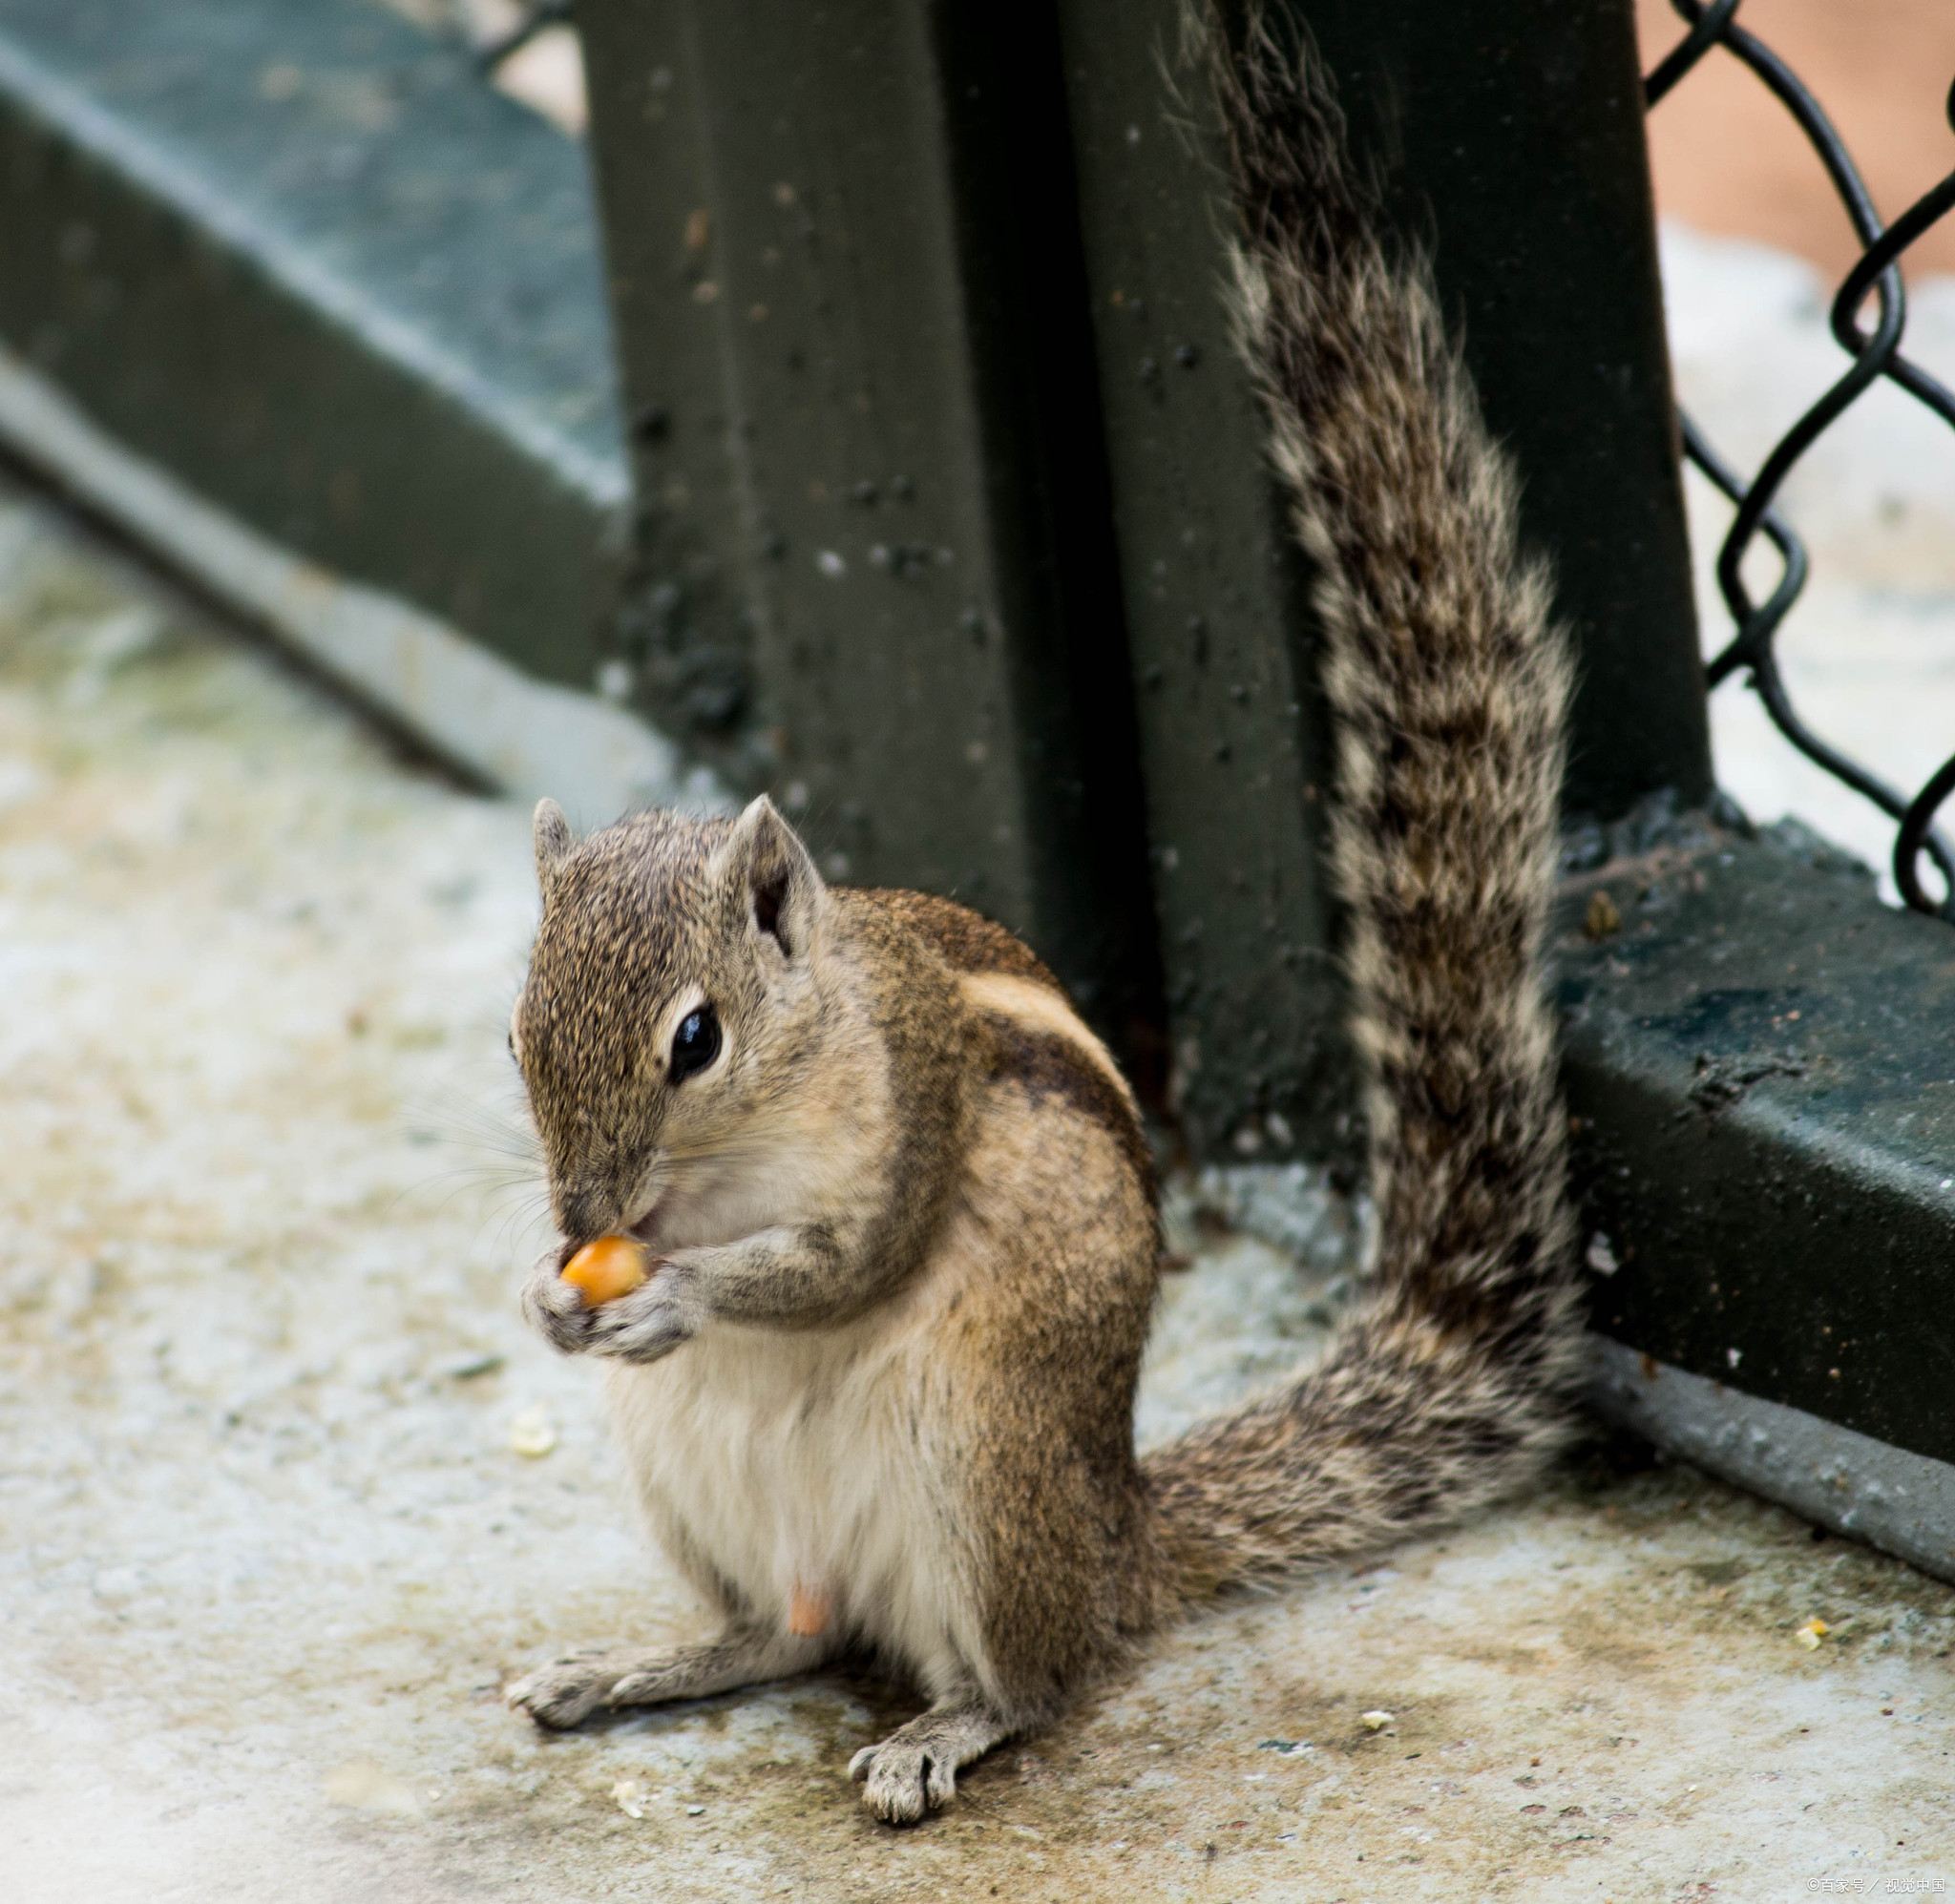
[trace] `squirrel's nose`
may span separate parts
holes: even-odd
[[[620,1213],[615,1196],[597,1187],[567,1192],[559,1199],[558,1221],[565,1239],[564,1261],[579,1246],[616,1229]]]

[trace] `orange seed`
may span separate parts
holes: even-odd
[[[582,1246],[563,1268],[560,1276],[581,1291],[586,1307],[596,1308],[629,1293],[646,1281],[648,1252],[642,1245],[627,1237],[613,1234],[599,1238]]]

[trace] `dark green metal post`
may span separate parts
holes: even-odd
[[[1261,456],[1259,418],[1227,345],[1221,299],[1229,213],[1201,77],[1179,59],[1182,0],[1058,0],[1157,872],[1178,1098],[1199,1150],[1266,1157],[1349,1147],[1333,916],[1316,856],[1326,769],[1305,575],[1287,551]],[[1659,786],[1699,802],[1711,788],[1702,672],[1697,653],[1629,0],[1570,9],[1544,0],[1463,7],[1428,0],[1311,0],[1297,9],[1345,103],[1357,163],[1375,175],[1399,234],[1427,247],[1490,421],[1524,471],[1525,533],[1555,559],[1560,603],[1582,656],[1569,809],[1613,816]]]
[[[622,634],[649,708],[683,722],[690,742],[742,784],[774,787],[842,877],[954,892],[1027,934],[1130,1052],[1146,1048],[1158,986],[1131,706],[1063,109],[1049,16],[1036,6],[999,15],[906,0],[843,0],[825,6],[592,0],[578,11],[589,52],[597,160],[641,487],[640,579]]]
[[[1328,768],[1302,567],[1292,552],[1263,457],[1261,417],[1230,345],[1221,293],[1230,211],[1198,76],[1178,65],[1178,0],[1059,0],[1085,248],[1153,847],[1171,1044],[1170,1092],[1197,1154],[1262,1159],[1355,1155],[1349,1057],[1334,952],[1334,913],[1318,854]]]

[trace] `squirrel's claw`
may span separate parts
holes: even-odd
[[[699,1327],[694,1305],[686,1301],[682,1277],[669,1262],[655,1265],[649,1279],[636,1289],[588,1311],[583,1349],[589,1352],[642,1364],[659,1360],[691,1337]]]
[[[563,1280],[558,1270],[558,1253],[554,1249],[537,1260],[524,1285],[520,1300],[526,1321],[558,1351],[568,1354],[589,1350],[591,1321],[595,1312],[587,1308],[581,1290]]]

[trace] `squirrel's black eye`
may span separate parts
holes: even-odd
[[[716,1015],[710,1005],[703,1005],[689,1014],[682,1022],[674,1036],[670,1062],[670,1081],[677,1083],[709,1066],[720,1052],[721,1033]]]

